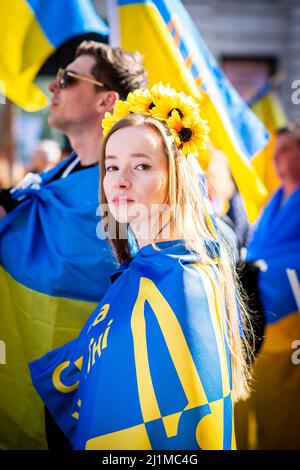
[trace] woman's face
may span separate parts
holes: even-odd
[[[110,210],[115,219],[121,223],[129,223],[133,226],[146,222],[151,225],[151,214],[157,213],[158,205],[166,203],[168,191],[168,163],[159,134],[151,127],[144,125],[123,128],[114,132],[107,142],[105,154],[105,165],[106,171],[103,184]]]

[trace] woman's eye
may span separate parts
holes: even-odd
[[[112,172],[117,170],[118,168],[115,166],[109,166],[106,168],[106,172]]]
[[[147,164],[140,164],[136,166],[137,169],[142,170],[147,170],[151,168],[151,166]]]

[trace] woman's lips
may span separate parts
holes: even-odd
[[[127,205],[134,202],[135,201],[131,199],[126,196],[117,196],[113,198],[112,203],[117,206],[122,205]]]

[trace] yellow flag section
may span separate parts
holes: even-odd
[[[176,90],[188,93],[201,100],[202,117],[208,120],[211,131],[210,135],[213,145],[222,150],[227,156],[231,172],[242,195],[250,221],[255,219],[268,194],[251,161],[255,154],[264,148],[268,141],[268,134],[258,119],[236,93],[207,49],[200,35],[186,11],[179,1],[144,1],[121,0],[108,2],[112,45],[119,45],[129,50],[138,50],[144,57],[150,84],[158,82],[170,83]]]
[[[193,77],[190,73],[178,48],[174,47],[174,43],[169,30],[156,6],[152,3],[140,4],[139,3],[120,7],[120,17],[121,37],[122,47],[129,50],[137,49],[143,54],[150,84],[154,84],[160,80],[165,83],[171,83],[178,91],[182,90],[195,96],[200,96],[200,91]],[[137,36],[137,24],[141,33]],[[135,34],[133,34],[133,26],[135,29]]]
[[[0,79],[4,84],[5,93],[8,98],[27,111],[35,111],[47,105],[47,98],[39,88],[33,82],[39,70],[49,55],[54,51],[54,47],[49,42],[39,25],[35,20],[35,16],[29,5],[23,0],[11,0],[8,2],[1,2],[0,26],[1,34],[0,65]]]
[[[38,395],[32,386],[28,366],[29,362],[52,349],[77,336],[84,322],[95,307],[95,303],[51,296],[30,289],[15,280],[0,267],[0,293],[1,305],[6,305],[3,310],[1,306],[1,323],[0,336],[6,347],[6,363],[0,365],[0,401],[2,405],[0,409],[0,448],[5,450],[18,449],[29,449],[34,450],[47,448],[44,433],[44,412],[43,405]]]
[[[256,100],[255,100],[251,106],[252,109],[259,118],[264,124],[271,136],[270,141],[266,148],[259,153],[253,160],[254,167],[264,183],[270,195],[279,187],[280,183],[279,179],[276,174],[273,161],[275,139],[276,131],[287,126],[287,118],[277,95],[275,91],[268,89],[265,93]]]

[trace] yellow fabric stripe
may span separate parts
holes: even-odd
[[[255,156],[253,160],[253,165],[268,191],[270,196],[271,196],[274,191],[278,189],[280,185],[280,181],[276,173],[273,159],[274,155],[275,147],[275,139],[274,135],[271,135],[270,140],[268,144],[265,149],[264,149]]]
[[[167,83],[171,82],[172,86],[179,91],[191,92],[195,96],[199,96],[200,92],[191,73],[185,64],[185,62],[180,52],[174,45],[174,41],[170,34],[168,27],[163,20],[153,4],[141,4],[123,6],[119,9],[120,19],[120,26],[121,46],[129,50],[134,50],[138,49],[144,56],[145,65],[148,73],[150,85],[160,81]],[[138,46],[135,31],[139,31],[142,26],[143,34],[139,35]]]
[[[36,20],[30,8],[24,0],[11,0],[8,2],[2,2],[0,20],[1,39],[0,62],[0,80],[5,82],[6,96],[18,105],[28,111],[35,111],[45,106],[48,101],[46,97],[38,87],[33,82],[40,68],[47,58],[53,53],[54,49],[44,34]]]
[[[209,404],[211,410],[211,414],[206,415],[199,423],[197,427],[196,432],[197,441],[199,445],[202,450],[223,450],[224,427],[223,423],[224,411],[224,402],[223,398]]]
[[[261,178],[270,194],[271,195],[280,185],[280,180],[276,174],[273,159],[275,148],[275,134],[277,130],[286,126],[287,124],[287,118],[281,105],[277,97],[273,92],[269,92],[261,99],[252,105],[252,109],[264,124],[271,135],[270,141],[266,148],[257,154],[253,160],[253,164],[257,172]]]
[[[297,340],[300,340],[300,315],[298,311],[297,311],[285,316],[279,320],[271,324],[266,325],[264,336],[264,340],[260,352],[261,356],[267,353],[277,354],[275,353],[283,353],[287,351],[290,351],[292,357],[293,350],[292,347],[292,343]]]
[[[148,436],[146,428],[144,424],[141,424],[136,426],[93,438],[87,441],[85,448],[87,450],[150,450],[152,449]]]
[[[223,397],[227,396],[231,393],[228,368],[225,345],[225,336],[224,327],[221,314],[221,307],[219,301],[220,293],[217,292],[217,288],[208,271],[203,266],[199,264],[197,268],[200,274],[207,297],[210,312],[219,354],[219,358],[221,370],[222,377],[223,393]]]

